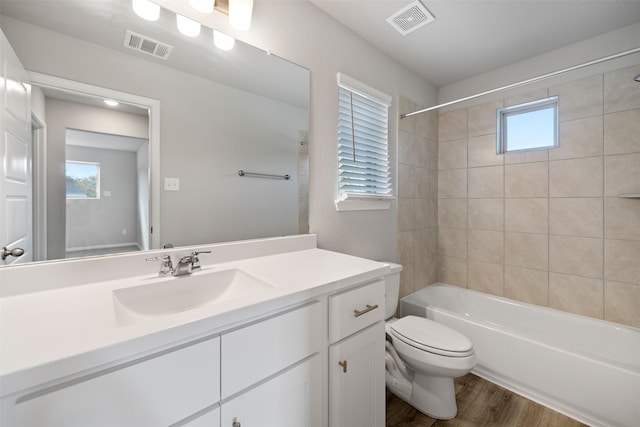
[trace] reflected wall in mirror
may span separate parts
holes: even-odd
[[[304,233],[308,232],[307,207],[308,159],[309,71],[238,41],[231,51],[220,51],[213,45],[212,30],[203,28],[198,38],[185,37],[176,30],[174,14],[163,9],[158,22],[145,22],[133,13],[130,0],[94,1],[75,0],[61,1],[2,0],[0,26],[27,71],[157,100],[158,148],[150,134],[150,152],[157,154],[158,164],[151,160],[151,205],[156,207],[147,226],[138,218],[138,231],[116,221],[108,226],[122,237],[123,229],[131,241],[145,250],[143,232],[152,230],[150,248],[171,244],[177,246]],[[46,234],[48,245],[46,259],[59,259],[67,256],[66,243],[68,235],[64,142],[52,137],[47,113],[41,125],[47,139],[46,159]],[[169,58],[162,59],[124,47],[127,30],[172,46]],[[292,176],[289,181],[241,177],[237,174],[239,170]],[[146,136],[99,128],[69,125],[65,128],[141,138]],[[63,102],[50,89],[44,89],[45,105]],[[85,234],[84,242],[71,246],[76,249],[97,246]],[[164,185],[166,177],[179,186]],[[138,204],[148,206],[150,202],[136,199]],[[80,218],[90,223],[95,220],[75,216],[76,223]],[[129,184],[137,187],[140,180]],[[144,197],[144,188],[137,192]]]

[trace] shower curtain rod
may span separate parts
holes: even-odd
[[[514,88],[542,80],[571,71],[610,60],[626,56],[640,52],[640,46],[629,50],[594,60],[546,74],[518,82],[465,97],[452,101],[408,113],[402,114],[399,117],[402,119],[412,116],[459,103],[504,90]]]

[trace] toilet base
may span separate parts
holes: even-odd
[[[440,377],[428,376],[415,373],[410,404],[423,413],[434,418],[443,420],[455,418],[457,412],[457,408],[453,378],[449,377]]]

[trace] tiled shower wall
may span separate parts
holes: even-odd
[[[398,261],[405,265],[401,293],[405,295],[437,280],[451,284],[518,300],[633,326],[640,327],[640,199],[620,198],[621,194],[640,193],[640,84],[632,80],[640,71],[639,65],[496,101],[441,113],[437,124],[431,114],[401,120],[399,139]],[[496,108],[559,95],[559,148],[496,156]],[[432,176],[433,158],[418,158],[423,147],[429,156],[437,156],[438,178]],[[409,101],[401,100],[402,113],[413,107]],[[438,134],[437,151],[432,145],[435,130]],[[426,210],[424,222],[418,220],[424,205]],[[437,196],[437,210],[432,206],[434,192]]]
[[[640,327],[640,199],[620,198],[621,194],[640,193],[640,84],[632,79],[640,73],[640,65],[629,68],[597,75],[531,93],[440,114],[438,146],[438,280],[443,282],[513,299],[611,321]],[[555,95],[559,95],[559,148],[504,155],[496,155],[496,108]]]

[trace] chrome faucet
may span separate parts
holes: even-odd
[[[170,254],[166,255],[148,258],[145,260],[150,261],[162,261],[160,269],[159,276],[163,277],[168,275],[179,276],[191,274],[193,271],[201,268],[200,261],[197,255],[204,253],[211,253],[211,251],[194,251],[189,255],[183,256],[179,259],[175,269],[174,269]]]

